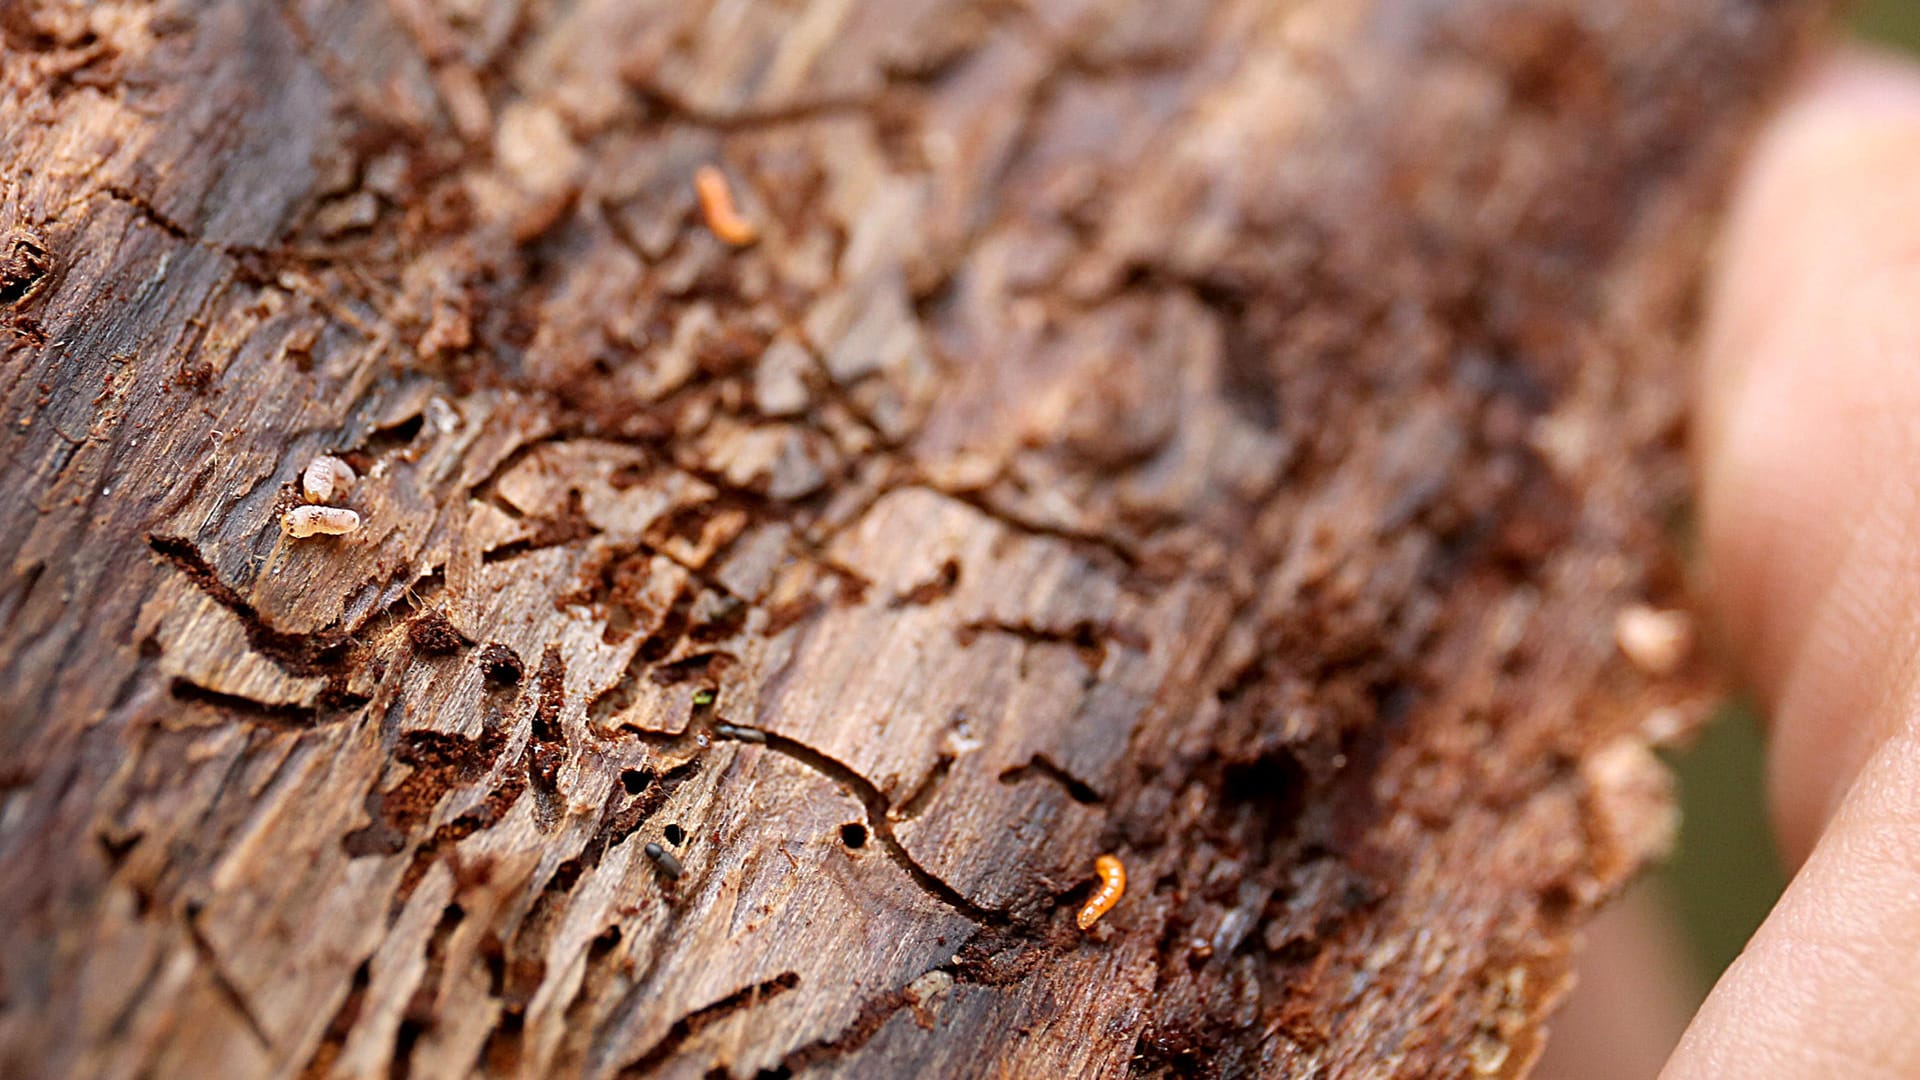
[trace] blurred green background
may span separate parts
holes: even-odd
[[[1920,0],[1875,0],[1864,5],[1856,24],[1863,36],[1913,49],[1920,49]]]
[[[1676,759],[1684,815],[1679,847],[1654,884],[1671,900],[1694,950],[1699,974],[1698,995],[1702,993],[1737,954],[1779,894],[1784,882],[1766,818],[1762,747],[1756,713],[1748,702],[1730,704],[1694,747]],[[1920,0],[1873,0],[1861,7],[1854,26],[1862,37],[1920,52]]]
[[[1766,816],[1761,741],[1756,714],[1745,702],[1728,706],[1693,747],[1675,760],[1680,785],[1683,821],[1679,842],[1671,860],[1658,872],[1655,885],[1670,900],[1691,944],[1699,977],[1693,995],[1699,998],[1737,954],[1777,897],[1784,883]]]

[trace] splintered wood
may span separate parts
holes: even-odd
[[[1544,0],[640,3],[39,2],[0,16],[0,874],[0,1072],[8,1076],[808,1077],[1519,1074],[1532,1058],[1582,921],[1659,849],[1670,820],[1644,731],[1683,731],[1710,691],[1665,621],[1615,616],[1686,605],[1662,527],[1684,500],[1682,342],[1708,219],[1735,151],[1822,5],[1794,0],[1629,4]]]

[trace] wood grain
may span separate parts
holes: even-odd
[[[1617,611],[1685,602],[1668,535],[1684,505],[1684,350],[1700,257],[1728,163],[1819,14],[1815,2],[1494,0],[566,2],[559,0],[0,2],[0,1072],[8,1076],[1518,1076],[1532,1058],[1583,919],[1658,850],[1669,819],[1647,732],[1698,712],[1712,678],[1700,662],[1650,681],[1613,648]],[[351,463],[357,533],[292,541],[277,525],[317,454]],[[716,165],[757,242],[736,249],[708,231],[692,179]],[[1101,852],[1124,860],[1129,891],[1088,934],[1072,925]]]

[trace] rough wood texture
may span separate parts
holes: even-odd
[[[1774,0],[1232,0],[1176,2],[357,0],[0,2],[0,568],[0,1071],[9,1076],[1501,1075],[1525,1070],[1584,916],[1659,846],[1665,805],[1644,722],[1699,703],[1701,671],[1653,686],[1615,652],[1610,628],[1626,603],[1676,604],[1682,581],[1662,539],[1683,496],[1680,357],[1707,215],[1741,133],[1807,32],[1815,5]],[[289,542],[275,526],[319,452],[354,464],[357,534]],[[760,242],[731,248],[701,225],[691,178],[719,163]],[[1133,885],[1092,934],[1072,927],[1098,852],[1121,855]],[[676,880],[644,853],[652,842],[685,864]]]

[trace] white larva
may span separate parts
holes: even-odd
[[[342,492],[357,479],[357,475],[347,463],[336,457],[324,454],[315,458],[303,472],[302,479],[303,494],[308,503],[318,504],[327,502],[337,491]]]
[[[319,535],[344,535],[356,531],[361,525],[360,515],[353,510],[335,507],[307,505],[290,509],[282,516],[282,529],[287,536],[298,539]]]
[[[1670,675],[1682,666],[1692,649],[1694,634],[1692,621],[1686,612],[1678,610],[1659,610],[1643,604],[1634,604],[1618,612],[1615,625],[1616,642],[1622,653],[1636,666],[1649,675],[1659,676]]]

